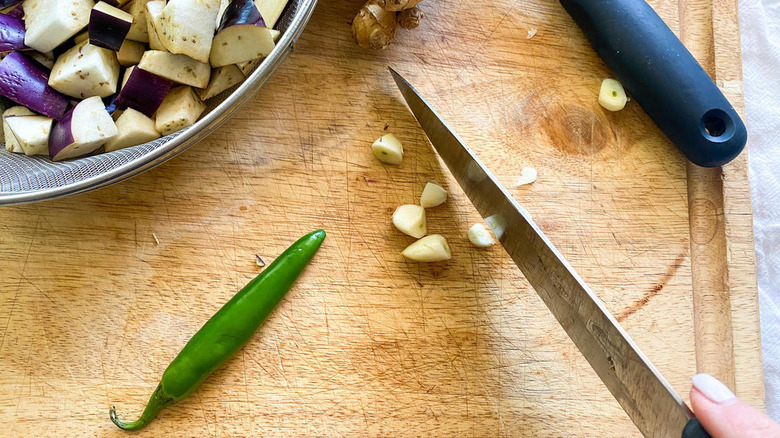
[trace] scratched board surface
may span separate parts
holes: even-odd
[[[189,399],[166,410],[141,436],[637,436],[636,429],[501,248],[473,249],[465,231],[480,219],[402,103],[386,67],[392,65],[425,95],[528,211],[677,390],[686,398],[691,375],[719,363],[730,363],[730,383],[746,400],[762,405],[762,382],[745,156],[723,170],[722,207],[690,221],[686,162],[633,101],[621,113],[607,113],[596,104],[600,81],[611,75],[556,1],[429,0],[421,5],[427,16],[417,31],[402,31],[386,52],[363,51],[353,46],[348,23],[361,4],[351,1],[321,2],[294,52],[259,93],[221,128],[181,157],[125,183],[73,198],[0,210],[0,417],[4,436],[125,436],[107,419],[110,404],[128,419],[138,416],[168,363],[205,320],[259,271],[254,254],[269,262],[298,237],[318,227],[329,232],[325,244],[292,291],[249,344]],[[736,2],[653,0],[651,4],[694,51],[738,107],[742,101]],[[448,203],[428,211],[429,232],[444,234],[453,249],[452,261],[426,265],[407,262],[398,253],[413,240],[393,229],[389,218],[397,205],[416,202],[426,181],[438,182],[449,190]],[[712,325],[706,333],[694,324],[694,315],[709,315],[705,305],[692,299],[693,280],[726,269],[731,301],[718,311],[729,319],[729,326]],[[398,167],[383,166],[370,153],[370,143],[387,130],[404,143],[405,161]],[[714,266],[691,256],[691,242],[705,244],[724,229],[729,258]],[[697,354],[711,331],[734,342],[710,355]],[[532,186],[512,187],[522,167],[536,167],[540,176]]]

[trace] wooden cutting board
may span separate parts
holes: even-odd
[[[352,44],[349,23],[360,3],[322,1],[294,52],[262,90],[225,125],[187,153],[160,168],[113,187],[67,199],[0,210],[2,266],[0,270],[0,410],[4,436],[126,436],[110,423],[107,410],[112,403],[129,419],[138,415],[171,359],[207,318],[259,271],[254,254],[269,262],[289,244],[312,229],[325,228],[329,236],[314,262],[255,338],[188,400],[168,409],[141,436],[637,436],[636,429],[500,247],[480,251],[469,244],[465,231],[480,218],[432,150],[403,103],[385,67],[392,65],[425,95],[524,206],[683,397],[696,370],[716,373],[750,403],[764,405],[749,192],[745,154],[720,172],[691,168],[633,101],[621,113],[607,113],[596,103],[600,82],[611,75],[556,1],[429,0],[422,5],[427,16],[417,31],[401,31],[392,47],[383,52],[363,51]],[[683,39],[737,106],[743,109],[737,0],[653,0],[652,5]],[[398,253],[413,240],[394,230],[389,219],[396,205],[416,202],[427,180],[446,186],[449,202],[428,212],[429,230],[446,236],[454,252],[451,262],[426,265],[407,262]],[[405,161],[398,167],[383,166],[370,153],[370,143],[386,131],[398,135],[406,149]],[[512,187],[522,167],[536,167],[540,178],[531,186]]]

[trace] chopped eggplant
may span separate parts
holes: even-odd
[[[135,41],[144,43],[148,43],[149,39],[146,16],[146,3],[150,0],[134,0],[125,6],[124,10],[133,16],[133,22],[126,38]]]
[[[74,44],[78,44],[89,39],[89,32],[90,31],[86,30],[84,31],[79,33],[73,37]]]
[[[274,46],[273,38],[269,30],[260,26],[243,24],[244,25],[234,25],[226,28],[221,31],[215,36],[210,56],[210,64],[214,67],[218,67],[230,64],[235,64],[265,57],[273,50]]]
[[[117,106],[133,108],[150,117],[156,112],[167,95],[171,87],[171,82],[154,74],[140,68],[130,67],[125,73],[120,91],[115,101]]]
[[[225,66],[216,68],[212,71],[211,78],[207,87],[203,89],[197,90],[198,94],[202,100],[206,100],[218,94],[243,81],[245,77],[237,65],[227,65]]]
[[[230,3],[230,0],[220,0],[220,4],[215,23],[216,27],[218,28],[222,20],[223,15],[227,7]]]
[[[228,5],[223,13],[222,18],[218,24],[217,33],[231,26],[248,24],[257,25],[261,27],[266,27],[263,18],[258,9],[252,0],[232,0]]]
[[[25,41],[26,45],[40,52],[48,52],[69,39],[81,30],[88,24],[91,10],[94,5],[93,0],[25,0],[23,4],[25,15],[25,24],[26,28]]]
[[[121,8],[131,1],[132,0],[101,0],[104,1],[110,5],[119,8]]]
[[[3,11],[3,13],[12,17],[16,18],[23,19],[24,15],[23,5],[20,0],[14,5],[10,6]]]
[[[150,50],[144,53],[138,65],[138,67],[149,72],[178,83],[199,88],[207,87],[212,69],[208,64],[199,62],[185,55],[161,51]]]
[[[284,10],[284,9],[287,4],[287,0],[255,0],[255,4],[264,20],[266,27],[273,28]]]
[[[0,63],[0,94],[43,115],[57,119],[63,116],[68,106],[68,99],[48,85],[49,73],[39,64],[20,52],[11,52]]]
[[[192,88],[188,86],[179,86],[171,90],[157,111],[155,125],[158,131],[163,135],[167,135],[178,131],[194,124],[205,109],[205,105],[196,94]]]
[[[147,26],[149,37],[149,46],[151,50],[160,50],[167,51],[167,50],[160,40],[159,35],[159,30],[157,27],[158,19],[165,6],[165,1],[161,0],[155,0],[153,1],[149,1],[146,5],[146,12]]]
[[[115,51],[119,50],[129,31],[135,18],[130,14],[105,2],[101,1],[92,8],[88,30],[90,44]]]
[[[242,72],[247,77],[262,60],[264,58],[257,58],[252,60],[236,64]]]
[[[126,39],[125,40],[117,53],[117,58],[120,66],[125,67],[136,65],[140,62],[142,56],[145,50],[143,43],[142,43]]]
[[[105,143],[105,151],[108,152],[145,143],[156,139],[160,137],[160,133],[156,129],[154,120],[139,112],[129,107],[117,118],[115,122],[118,132],[117,136]]]
[[[94,151],[117,135],[118,131],[114,122],[106,110],[102,101],[98,96],[93,96],[82,101],[65,114],[53,127],[49,141],[49,155],[53,161],[57,161],[85,155]]]
[[[54,64],[54,60],[52,52],[42,53],[35,51],[27,51],[26,54],[31,58],[40,64],[44,67],[48,69],[52,68]]]
[[[158,35],[162,43],[169,52],[176,54],[183,54],[203,63],[208,63],[216,25],[216,18],[220,5],[220,0],[170,0],[167,4],[158,18]]]
[[[119,74],[119,65],[115,53],[111,50],[93,45],[85,40],[57,58],[48,82],[51,87],[69,96],[80,98],[85,98],[93,96],[107,97],[115,93]]]
[[[25,36],[25,26],[24,21],[20,18],[13,17],[9,15],[0,14],[0,52],[8,52],[10,51],[26,49],[27,47],[24,42]]]
[[[48,142],[53,120],[54,119],[48,117],[35,115],[28,115],[26,116],[12,116],[4,117],[4,120],[16,141],[21,147],[24,153],[29,156],[38,155],[48,155]]]
[[[25,152],[11,131],[9,126],[6,121],[6,117],[19,116],[33,116],[35,114],[27,108],[23,106],[14,106],[7,109],[3,112],[3,130],[5,147],[9,152],[18,153],[22,153]]]

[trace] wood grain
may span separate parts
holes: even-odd
[[[692,256],[686,163],[634,102],[618,114],[604,112],[596,103],[600,81],[610,73],[556,1],[440,1],[421,4],[427,16],[418,30],[400,32],[390,49],[376,53],[355,48],[348,23],[361,4],[351,0],[321,3],[294,52],[249,104],[206,140],[165,165],[119,185],[64,200],[0,209],[0,415],[6,436],[126,436],[108,421],[108,407],[114,403],[125,416],[138,415],[167,365],[186,341],[215,310],[259,271],[254,254],[270,261],[295,239],[316,228],[325,228],[329,236],[314,262],[252,342],[189,399],[169,409],[137,436],[637,436],[637,431],[501,248],[475,250],[465,232],[479,217],[441,163],[399,97],[385,66],[391,65],[417,86],[508,188],[526,165],[539,170],[538,182],[511,190],[670,382],[684,396],[702,358],[694,328],[693,277],[704,268]],[[747,169],[744,156],[723,170],[722,208],[735,387],[740,396],[761,405],[762,381]],[[416,201],[426,181],[441,183],[451,193],[447,203],[428,212],[429,230],[447,236],[454,254],[450,262],[423,266],[403,260],[398,253],[412,240],[394,230],[388,218],[397,205]],[[717,81],[735,103],[742,104],[736,0],[712,0],[710,61]],[[401,167],[385,167],[370,154],[370,143],[386,129],[403,141],[407,155]],[[652,5],[675,31],[698,28],[699,16],[687,15],[676,0],[653,0]]]

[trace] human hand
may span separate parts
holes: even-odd
[[[710,435],[714,438],[780,438],[780,426],[765,414],[737,398],[727,386],[708,374],[698,374],[693,378],[690,399],[695,415]]]

